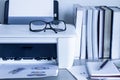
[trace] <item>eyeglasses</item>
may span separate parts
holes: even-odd
[[[65,31],[66,29],[66,23],[64,21],[60,20],[55,20],[50,22],[46,22],[41,20],[34,20],[36,21],[31,21],[29,24],[29,30],[33,32],[37,32],[44,31],[45,32],[47,30],[53,30],[55,33]],[[48,25],[49,25],[49,26],[48,27]]]

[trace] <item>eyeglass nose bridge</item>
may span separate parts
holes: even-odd
[[[53,29],[52,28],[52,27],[50,23],[51,22],[46,22],[45,29]],[[45,31],[46,31],[47,30],[45,30]]]
[[[46,32],[46,30],[50,29],[48,30],[52,30],[56,33],[58,32],[53,28],[52,27],[50,23],[51,22],[46,22],[46,25],[44,29],[44,32]],[[49,27],[48,28],[48,26],[49,26]]]
[[[45,28],[53,28],[52,27],[51,25],[50,22],[46,22],[46,24]],[[49,26],[50,27],[48,27],[48,26]]]

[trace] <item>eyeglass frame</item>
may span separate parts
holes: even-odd
[[[30,21],[29,26],[29,30],[32,32],[38,32],[42,31],[46,32],[46,30],[50,30],[49,29],[54,31],[56,33],[61,32],[66,30],[66,25],[65,21],[61,20],[55,20],[48,22],[41,20],[33,20],[35,21]],[[44,24],[46,24],[44,28],[42,29],[33,30],[31,27],[31,23],[39,21],[46,23]],[[62,21],[64,23],[65,27],[64,29],[58,29],[58,30],[52,27],[51,23],[55,21]],[[46,26],[49,25],[49,28]]]

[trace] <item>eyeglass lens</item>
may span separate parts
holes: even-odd
[[[56,29],[60,29],[64,30],[65,28],[65,23],[62,21],[52,21],[51,24],[52,28]]]

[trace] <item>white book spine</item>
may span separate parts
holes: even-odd
[[[80,55],[81,45],[81,34],[82,36],[81,32],[83,31],[81,31],[83,20],[83,10],[79,7],[77,7],[76,10],[76,30],[77,34],[78,38],[77,36],[76,48],[76,52],[75,57],[78,58],[79,58],[81,54]]]
[[[82,34],[81,37],[82,35],[81,44],[81,52],[80,50],[81,55],[81,59],[86,59],[86,27],[87,23],[86,25],[87,20],[86,22],[87,18],[86,20],[87,16],[87,11],[88,10],[84,9],[83,22],[82,30]]]
[[[103,32],[104,20],[104,13],[102,9],[100,9],[99,18],[99,58],[102,58],[103,50]]]
[[[120,11],[115,12],[114,10],[113,19],[113,27],[112,40],[112,59],[116,59],[120,58]]]
[[[98,59],[98,30],[97,32],[98,28],[98,11],[95,7],[93,10],[93,29],[92,27],[93,30],[92,32],[93,38],[92,42],[93,46],[92,50],[93,48],[93,55],[94,53],[93,57],[95,60]]]
[[[92,17],[93,14],[92,9],[88,9],[88,15],[87,19],[88,17],[87,22],[87,53],[88,59],[93,59],[93,54],[92,47],[93,49],[92,44],[92,20],[93,22]]]

